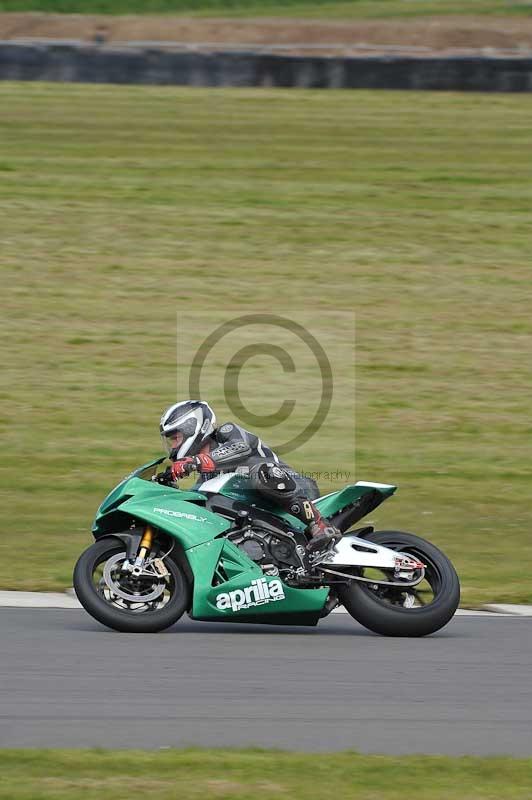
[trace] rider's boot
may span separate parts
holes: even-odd
[[[307,530],[311,537],[307,545],[307,552],[312,553],[322,550],[325,550],[341,538],[342,534],[339,529],[329,523],[322,517],[317,509],[313,506],[315,517],[314,521],[308,525]]]

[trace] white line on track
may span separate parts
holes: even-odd
[[[32,592],[0,591],[0,607],[25,608],[82,608],[77,598],[66,593],[36,592]]]
[[[74,594],[72,589],[65,593],[0,591],[0,607],[21,608],[43,608],[80,609],[81,605]],[[523,616],[532,616],[532,606],[503,604],[494,604],[484,608],[487,610],[475,609],[460,609],[456,612],[457,616],[508,617]],[[339,607],[332,613],[348,613],[343,607]]]

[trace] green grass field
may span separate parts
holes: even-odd
[[[89,526],[100,499],[120,477],[159,451],[158,419],[163,407],[188,394],[187,368],[200,342],[220,322],[243,313],[272,312],[301,321],[317,337],[331,358],[335,380],[332,412],[320,432],[287,460],[307,471],[349,470],[351,478],[397,483],[400,492],[370,517],[380,527],[396,527],[426,535],[448,552],[461,575],[465,605],[491,601],[531,602],[530,415],[532,319],[530,314],[531,104],[522,96],[337,91],[219,90],[2,83],[0,87],[0,194],[2,307],[1,438],[2,532],[0,538],[0,588],[56,589],[70,585],[73,562],[90,541]],[[273,359],[264,356],[250,361],[241,378],[243,398],[256,415],[273,411],[294,386]],[[249,329],[214,352],[202,379],[202,393],[215,405],[220,419],[231,418],[223,394],[224,367],[239,345],[257,341]],[[318,393],[315,361],[302,349],[297,352],[296,411],[283,430],[294,434],[309,420]],[[279,431],[261,428],[265,441],[279,442]],[[331,491],[341,481],[324,477],[321,491]],[[278,331],[270,341],[289,345]],[[181,322],[176,356],[176,314]],[[356,316],[356,348],[353,343],[353,312]]]
[[[266,751],[187,750],[152,753],[143,752],[67,751],[4,751],[2,755],[2,773],[0,777],[0,800],[73,800],[82,796],[88,800],[99,800],[103,796],[111,796],[117,800],[138,800],[149,797],[153,800],[192,800],[206,797],[221,800],[254,800],[258,795],[265,800],[327,800],[340,796],[350,800],[401,800],[412,792],[412,787],[421,787],[426,800],[441,800],[457,796],[473,800],[494,800],[503,796],[513,800],[528,800],[532,790],[532,759],[462,757],[458,758],[411,756],[407,757],[363,756],[353,753],[313,755],[309,762],[309,755]]]
[[[250,0],[0,0],[0,11],[36,11],[53,13],[118,14],[176,14],[222,16],[288,16],[318,18],[384,18],[417,17],[439,15],[532,15],[532,0],[440,0],[355,0],[340,2],[336,0]]]

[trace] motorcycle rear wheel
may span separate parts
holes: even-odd
[[[337,589],[340,601],[355,620],[373,632],[386,636],[405,637],[418,637],[428,635],[440,629],[448,623],[456,611],[460,598],[459,579],[449,559],[433,544],[413,534],[399,531],[373,531],[362,537],[370,542],[414,556],[426,564],[425,578],[423,582],[428,602],[423,601],[423,592],[417,588],[385,587],[354,581]],[[388,575],[386,579],[393,580],[393,575]]]
[[[162,631],[177,622],[189,605],[190,590],[186,576],[180,566],[168,557],[164,562],[169,574],[167,578],[153,579],[154,583],[147,582],[125,583],[121,591],[119,564],[127,559],[123,544],[118,539],[106,538],[96,542],[83,552],[74,569],[73,583],[76,594],[81,604],[90,615],[105,626],[121,632],[140,633],[150,633]],[[99,572],[101,568],[105,569],[107,563],[115,569],[113,583],[124,596],[116,594]],[[149,599],[154,595],[158,596],[154,599]]]

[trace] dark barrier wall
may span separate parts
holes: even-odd
[[[24,45],[5,43],[0,45],[0,80],[32,80],[101,83],[132,83],[141,84],[242,87],[363,88],[482,91],[487,92],[532,92],[532,58],[502,58],[481,56],[424,58],[410,56],[326,57],[288,56],[252,53],[196,53],[165,50],[66,45]]]

